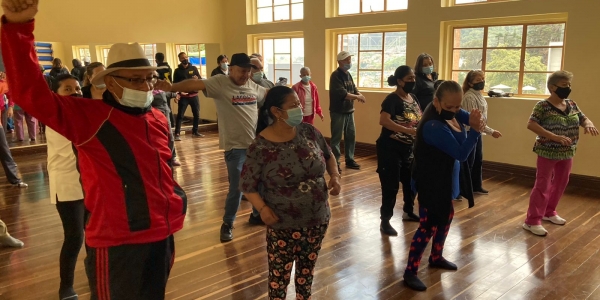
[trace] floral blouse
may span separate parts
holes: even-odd
[[[265,202],[279,218],[279,223],[270,226],[274,229],[292,229],[312,227],[328,223],[330,216],[327,183],[324,177],[326,169],[326,162],[330,157],[331,151],[321,133],[313,125],[302,123],[296,127],[296,136],[291,141],[280,143],[270,142],[259,134],[248,149],[246,158],[241,175],[240,189],[245,193],[259,193]]]

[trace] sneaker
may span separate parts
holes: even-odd
[[[351,160],[346,162],[346,167],[352,169],[358,170],[360,169],[360,165],[355,162],[354,160]]]
[[[67,287],[69,288],[60,289],[59,292],[59,299],[62,300],[78,300],[78,296],[74,290],[73,287]]]
[[[231,225],[233,224],[223,223],[221,227],[220,234],[220,241],[223,242],[227,242],[232,240],[233,238],[232,229],[235,228]]]
[[[552,222],[553,224],[560,225],[564,225],[566,222],[566,220],[561,217],[557,215],[549,217],[543,217],[543,219],[541,220]]]
[[[404,212],[402,216],[402,219],[406,221],[419,222],[420,222],[420,217],[415,214],[412,212]]]
[[[404,275],[404,285],[414,290],[419,291],[425,291],[427,288],[425,284],[417,277],[417,275],[406,273]]]
[[[25,183],[21,181],[17,182],[19,183],[14,183],[13,186],[21,188],[25,188],[28,187],[28,184]]]
[[[448,270],[458,270],[457,265],[449,261],[442,257],[437,261],[434,262],[430,256],[429,261],[429,267],[434,268],[436,268]]]
[[[181,162],[178,160],[180,159],[174,158],[172,162],[172,165],[175,166],[181,166]]]
[[[179,135],[175,135],[174,138],[175,141],[181,141],[181,139]]]
[[[455,199],[453,200],[456,201],[463,201],[464,199],[464,197],[460,195],[457,195],[459,196]]]
[[[17,248],[22,248],[24,245],[25,244],[21,241],[13,237],[8,234],[4,235],[5,236],[0,237],[0,246],[4,245],[5,246]]]
[[[529,225],[525,223],[522,225],[523,229],[524,229],[529,231],[536,235],[541,236],[546,236],[548,232],[546,230],[542,225]]]
[[[398,234],[398,232],[393,228],[389,222],[390,221],[381,221],[380,228],[380,230],[383,234],[391,236],[397,236]]]
[[[195,137],[204,137],[204,135],[200,133],[196,132],[197,133],[192,133],[192,136]]]
[[[259,216],[254,216],[251,212],[248,223],[249,222],[252,225],[265,225],[265,224],[261,218],[259,214]]]
[[[484,195],[488,195],[489,193],[488,191],[482,188],[480,189],[474,190],[473,193],[475,194]]]

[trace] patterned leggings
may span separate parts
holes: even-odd
[[[438,222],[442,220],[436,220],[428,219],[427,208],[419,207],[420,225],[415,234],[412,240],[409,253],[408,261],[405,273],[410,273],[416,276],[421,260],[422,256],[431,238],[433,237],[433,241],[430,260],[434,262],[443,259],[442,255],[445,241],[449,231],[450,225],[453,219],[454,213],[454,209],[452,205],[448,219],[448,221],[445,225],[444,230],[438,230],[438,226],[437,224],[446,222]]]
[[[292,267],[295,261],[295,279],[296,299],[311,299],[311,290],[315,266],[319,252],[321,248],[321,244],[327,230],[328,224],[321,224],[323,225],[309,228],[276,230],[269,227],[267,229],[267,247],[269,270],[268,282],[269,282],[268,291],[269,300],[286,299],[287,287],[290,281]]]

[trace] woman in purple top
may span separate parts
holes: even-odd
[[[285,299],[293,265],[296,262],[295,280],[297,299],[310,299],[314,269],[323,238],[326,232],[330,217],[330,210],[328,202],[328,190],[330,195],[338,195],[340,191],[339,174],[335,158],[321,133],[310,124],[302,123],[303,115],[302,107],[297,95],[290,87],[278,86],[270,90],[259,112],[256,140],[248,147],[247,158],[242,169],[240,188],[254,207],[258,208],[261,218],[267,226],[267,247],[269,270],[268,290],[269,299]],[[329,185],[324,176],[326,169],[330,176]]]

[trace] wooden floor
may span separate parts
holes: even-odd
[[[475,208],[468,209],[466,202],[455,202],[456,214],[445,248],[445,257],[457,263],[459,270],[455,272],[427,269],[427,250],[419,275],[430,288],[420,294],[404,288],[402,281],[409,243],[418,224],[400,222],[401,203],[392,222],[400,234],[397,238],[382,236],[379,231],[380,186],[375,170],[375,157],[358,154],[357,160],[364,167],[359,171],[345,170],[342,180],[342,194],[331,199],[332,218],[317,266],[313,288],[313,299],[600,299],[600,190],[585,190],[569,187],[559,206],[559,213],[569,221],[566,226],[546,225],[550,235],[545,238],[534,236],[520,228],[525,216],[533,179],[501,174],[486,174],[485,187],[490,190],[490,196],[477,196]],[[184,229],[176,234],[176,260],[168,285],[167,299],[265,299],[267,290],[267,270],[264,227],[250,227],[247,222],[251,206],[243,201],[235,226],[233,243],[219,243],[219,231],[228,184],[222,152],[218,150],[218,137],[213,133],[202,139],[187,137],[177,144],[183,166],[177,169],[176,178],[186,191],[190,200]],[[12,235],[24,240],[25,249],[0,249],[0,300],[56,299],[59,280],[58,258],[62,240],[62,228],[57,212],[49,200],[45,154],[16,157],[24,180],[31,186],[27,189],[17,189],[6,184],[0,185],[0,218],[6,222]],[[77,264],[75,287],[81,299],[90,299],[82,261],[85,255],[82,250]],[[289,287],[288,299],[295,299],[293,287]]]

